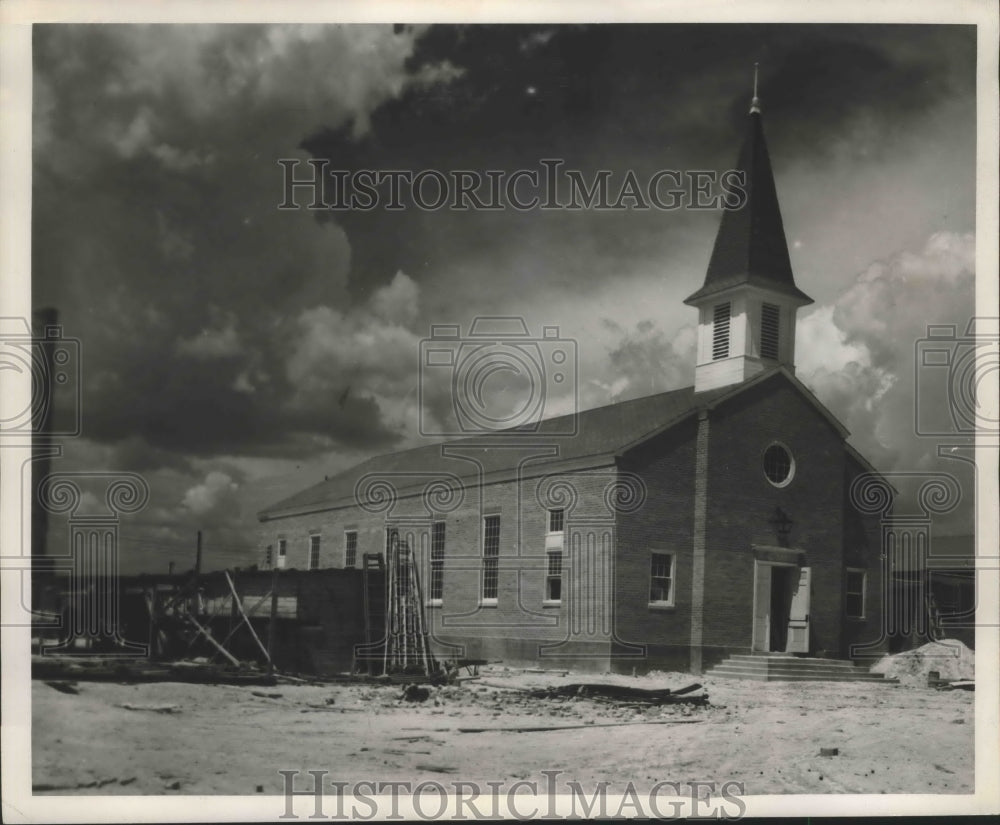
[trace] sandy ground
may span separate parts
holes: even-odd
[[[709,707],[670,707],[639,711],[584,699],[534,699],[492,685],[527,686],[608,680],[641,687],[680,687],[693,681],[687,674],[657,674],[635,678],[526,673],[497,667],[484,670],[480,679],[433,690],[429,700],[418,705],[400,700],[401,688],[352,685],[284,685],[266,688],[160,683],[132,685],[79,681],[79,695],[65,695],[37,680],[32,687],[33,783],[37,794],[281,794],[284,784],[278,770],[313,770],[328,770],[330,779],[470,781],[533,779],[542,782],[542,770],[563,770],[560,781],[575,780],[586,786],[605,779],[620,789],[631,779],[637,789],[659,780],[743,782],[746,794],[839,793],[973,793],[973,694],[961,691],[941,692],[922,687],[865,683],[764,683],[705,679]],[[584,724],[588,727],[561,732],[458,733],[458,727],[510,727],[519,724]],[[589,727],[595,723],[681,719],[679,724]],[[819,748],[838,748],[838,756],[822,757]],[[151,710],[175,705],[173,712]]]

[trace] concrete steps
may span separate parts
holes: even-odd
[[[825,659],[795,656],[787,654],[737,654],[730,657],[706,672],[706,676],[762,681],[856,681],[875,682],[891,684],[895,681],[845,660]]]

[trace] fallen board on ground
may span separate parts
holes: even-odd
[[[686,719],[652,720],[633,722],[604,723],[563,725],[557,726],[524,726],[501,728],[494,728],[480,727],[475,728],[461,727],[456,730],[460,733],[509,733],[558,731],[585,728],[615,727],[641,725],[655,725],[701,723],[701,719]]]
[[[676,703],[707,704],[709,699],[706,694],[690,695],[695,691],[701,688],[701,684],[696,683],[677,690],[665,689],[649,689],[611,684],[585,683],[538,688],[528,691],[529,695],[538,698],[569,697],[591,698],[600,700],[620,702],[624,701],[655,705]]]
[[[150,682],[173,682],[273,686],[277,681],[274,675],[252,670],[238,670],[227,667],[187,662],[152,664],[145,660],[130,662],[120,660],[99,660],[87,661],[83,658],[63,658],[43,656],[32,658],[32,678],[41,680],[66,679],[81,681]]]

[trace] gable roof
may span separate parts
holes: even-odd
[[[291,513],[336,507],[354,503],[356,486],[366,475],[375,474],[413,479],[413,486],[426,484],[432,475],[457,475],[460,479],[475,477],[481,467],[484,474],[514,470],[530,455],[532,446],[551,447],[547,454],[548,463],[605,457],[609,464],[623,446],[656,433],[690,414],[715,393],[701,393],[696,397],[692,386],[541,421],[535,433],[515,433],[509,431],[491,436],[460,438],[373,457],[267,508],[259,514],[261,520]],[[564,435],[568,430],[575,430],[575,435]],[[464,461],[458,456],[468,456],[472,461]]]
[[[491,437],[461,438],[376,456],[278,502],[258,513],[260,521],[355,505],[358,485],[371,477],[398,478],[397,492],[421,490],[433,477],[456,477],[464,481],[488,477],[518,471],[533,457],[542,472],[551,472],[554,466],[595,467],[613,463],[619,457],[667,431],[702,410],[710,410],[771,379],[782,378],[790,383],[844,439],[849,433],[830,411],[787,368],[777,367],[761,373],[740,384],[698,393],[691,386],[541,421],[536,433],[499,433]],[[575,417],[575,435],[565,436],[568,422]],[[867,469],[876,472],[867,461],[853,451]]]
[[[761,114],[756,107],[750,113],[747,133],[735,168],[745,175],[744,189],[747,199],[742,208],[724,210],[703,286],[684,301],[689,304],[737,285],[747,284],[756,285],[788,294],[806,305],[813,300],[795,286],[769,155],[764,137]]]

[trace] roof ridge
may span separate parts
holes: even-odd
[[[367,462],[390,456],[397,456],[414,452],[425,449],[461,443],[475,440],[480,442],[484,439],[514,432],[520,428],[512,427],[476,435],[464,435],[456,437],[446,438],[426,444],[415,445],[410,447],[373,454],[339,471],[327,480],[331,480],[353,468],[359,467]],[[557,421],[585,413],[632,404],[647,400],[693,389],[693,385],[687,386],[620,401],[614,401],[594,407],[590,407],[572,412],[539,420],[539,424]],[[522,430],[525,436],[537,435],[529,430]]]
[[[293,506],[293,502],[313,499],[317,491],[323,489],[334,490],[337,484],[355,476],[367,466],[393,462],[398,464],[399,460],[423,451],[434,453],[448,446],[465,444],[486,449],[511,443],[510,435],[517,427],[478,436],[466,435],[372,455],[292,494],[262,509],[259,514],[267,513]],[[686,386],[621,401],[617,401],[542,420],[540,424],[566,419],[570,416],[599,416],[602,411],[616,410],[627,417],[630,408],[640,408],[658,400],[693,392],[693,385]],[[580,458],[617,451],[623,442],[630,442],[634,440],[624,431],[615,447],[594,448],[585,444],[586,439],[581,439],[584,451],[565,458]],[[545,432],[523,431],[519,433],[525,438],[545,437]],[[551,437],[565,443],[563,436],[559,435]],[[647,434],[657,428],[642,431]]]

